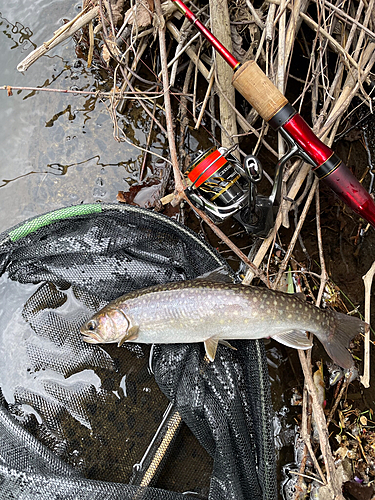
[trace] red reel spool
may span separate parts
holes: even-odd
[[[198,191],[201,196],[210,201],[216,203],[220,206],[225,206],[232,203],[245,194],[240,182],[241,176],[236,169],[234,164],[239,162],[231,154],[226,157],[222,151],[214,149],[210,149],[201,154],[187,170],[187,176],[191,183],[190,189]],[[241,163],[239,167],[241,170]]]

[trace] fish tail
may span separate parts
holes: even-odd
[[[351,316],[333,311],[333,323],[329,334],[323,336],[317,335],[319,339],[322,343],[326,351],[335,363],[343,368],[348,369],[354,366],[354,361],[352,356],[348,349],[351,340],[358,334],[364,334],[367,325],[368,324],[356,317]]]

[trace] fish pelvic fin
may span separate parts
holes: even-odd
[[[308,338],[305,331],[299,330],[292,330],[286,331],[272,336],[272,338],[284,345],[297,349],[306,350],[312,348],[312,340]]]
[[[337,365],[345,369],[348,369],[354,367],[354,361],[352,356],[348,349],[351,340],[359,334],[364,334],[368,325],[359,318],[336,312],[332,312],[335,316],[335,321],[330,333],[327,335],[316,334],[323,345],[327,353]]]
[[[212,337],[204,341],[205,351],[208,358],[211,362],[214,361],[218,345],[219,340]]]

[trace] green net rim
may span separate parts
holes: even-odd
[[[163,214],[147,209],[126,204],[106,203],[98,202],[96,203],[82,204],[65,207],[58,209],[30,218],[23,222],[0,234],[0,248],[4,245],[6,245],[18,242],[27,236],[37,231],[41,228],[63,220],[67,220],[71,218],[89,215],[106,211],[129,212],[135,212],[144,217],[153,218],[162,223],[170,225],[194,239],[199,246],[204,247],[204,251],[208,253],[217,260],[219,266],[223,265],[223,259],[212,246],[191,229],[179,222]]]
[[[73,217],[97,213],[102,211],[100,204],[84,204],[61,208],[30,219],[18,226],[8,232],[8,236],[13,243],[24,237],[36,231],[42,227],[47,226],[63,219],[68,219]]]

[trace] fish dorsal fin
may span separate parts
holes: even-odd
[[[226,283],[233,283],[233,280],[230,275],[226,266],[223,265],[196,278],[195,279],[195,280],[200,281],[200,280],[205,281],[219,282]]]
[[[218,344],[218,340],[212,337],[204,341],[205,351],[208,358],[211,362],[214,361],[217,349]]]
[[[306,295],[302,292],[297,292],[294,294],[294,298],[295,297],[305,302],[306,302]]]
[[[300,330],[292,330],[286,331],[272,336],[272,338],[285,345],[293,348],[305,350],[312,347],[312,342],[307,336],[305,332]]]
[[[137,339],[139,330],[139,326],[138,325],[134,325],[129,328],[124,336],[120,339],[118,343],[118,347],[119,347],[125,342],[130,341],[128,342],[134,341]]]

